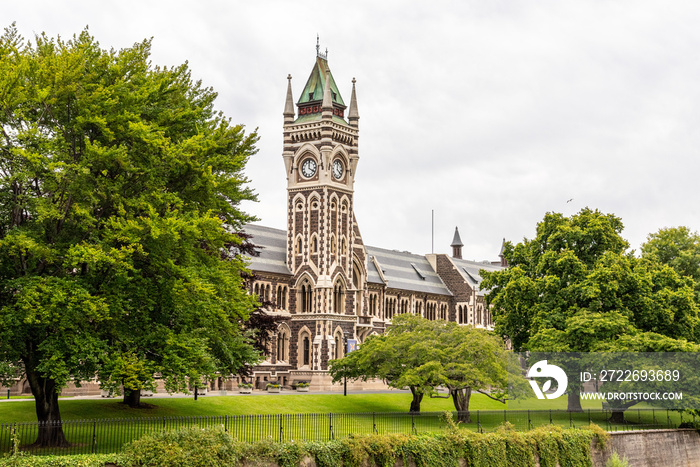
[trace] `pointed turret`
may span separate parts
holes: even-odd
[[[288,123],[292,123],[294,119],[295,115],[293,97],[291,85],[291,81],[292,77],[290,73],[287,78],[288,80],[288,85],[286,98],[285,107],[283,115],[284,115],[284,120],[285,124]]]
[[[453,257],[457,259],[462,259],[462,248],[463,244],[460,237],[459,232],[456,226],[454,235],[451,246],[453,250]]]
[[[297,100],[298,114],[297,123],[319,120],[321,119],[323,111],[329,112],[330,116],[335,122],[348,124],[344,119],[346,107],[329,68],[327,60],[327,53],[321,53],[317,43],[317,54],[316,61],[309,77],[298,101]]]
[[[508,267],[508,262],[505,258],[504,256],[506,241],[503,237],[502,244],[498,257],[499,256],[502,268],[503,267]]]
[[[358,126],[359,116],[357,104],[356,92],[355,87],[356,80],[354,77],[352,80],[352,88],[351,99],[348,114],[348,118],[350,125],[357,128]]]

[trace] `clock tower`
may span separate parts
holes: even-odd
[[[291,342],[296,341],[297,354],[289,356],[293,367],[311,372],[326,370],[328,360],[343,357],[346,340],[355,339],[357,319],[364,307],[366,276],[366,255],[353,210],[354,181],[358,162],[358,115],[354,78],[349,108],[345,105],[329,67],[326,53],[321,53],[317,43],[315,64],[294,109],[291,79],[289,75],[284,115],[284,130],[283,157],[287,180],[287,264],[293,276],[290,284]]]

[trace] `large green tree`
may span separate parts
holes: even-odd
[[[336,382],[346,378],[365,380],[375,378],[384,379],[390,387],[401,389],[409,388],[413,395],[410,412],[419,412],[421,401],[424,395],[438,396],[438,388],[446,388],[462,421],[469,421],[469,403],[472,392],[479,392],[504,403],[509,381],[509,355],[501,339],[486,331],[468,326],[460,326],[453,322],[433,321],[411,314],[402,314],[393,318],[391,326],[385,334],[371,337],[357,350],[340,359],[330,362],[330,372]]]
[[[700,235],[696,232],[691,232],[689,228],[681,226],[660,229],[659,231],[648,235],[647,240],[641,247],[642,257],[670,266],[681,276],[690,277],[696,282],[696,301],[700,302]]]
[[[510,268],[494,272],[482,271],[484,278],[481,287],[490,290],[486,298],[493,308],[496,332],[509,337],[515,351],[554,352],[588,352],[600,350],[628,350],[633,341],[640,350],[649,347],[671,351],[687,347],[688,341],[697,341],[699,307],[694,300],[692,279],[681,276],[670,267],[647,258],[637,258],[627,252],[628,244],[621,236],[623,226],[621,220],[615,216],[586,208],[571,217],[549,212],[538,225],[535,238],[513,245],[507,242],[504,254]],[[569,410],[580,410],[577,387],[570,385]]]
[[[171,68],[154,67],[149,60],[150,40],[119,51],[102,49],[87,30],[67,41],[37,35],[33,44],[20,37],[13,24],[0,39],[0,363],[6,377],[25,374],[36,401],[37,418],[41,421],[61,421],[57,395],[67,383],[93,379],[98,373],[102,382],[136,394],[153,383],[153,375],[159,372],[169,390],[183,390],[216,373],[233,374],[258,357],[241,325],[257,304],[242,288],[241,270],[246,266],[235,250],[241,239],[233,233],[252,218],[240,210],[240,201],[255,199],[242,172],[248,159],[255,151],[256,133],[247,134],[214,109],[215,92],[192,80],[187,64]],[[37,444],[52,445],[67,443],[59,425],[46,425],[39,433]]]

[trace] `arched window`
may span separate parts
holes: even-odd
[[[341,281],[337,281],[334,287],[333,304],[333,312],[340,314],[344,312],[344,299],[345,295],[343,286]]]
[[[344,353],[343,344],[343,339],[342,335],[340,331],[335,332],[335,353],[334,357],[335,359],[339,359],[343,357]]]
[[[301,255],[302,253],[302,241],[301,237],[297,237],[297,239],[295,245],[295,254],[297,255]]]
[[[281,327],[278,331],[277,340],[277,362],[289,362],[289,338],[290,334],[289,329],[285,327]]]
[[[310,249],[312,254],[317,254],[318,252],[318,238],[315,234],[312,236],[311,243],[311,247]]]
[[[309,366],[310,364],[310,339],[308,335],[304,335],[302,342],[302,361],[304,366]]]
[[[300,313],[310,313],[312,310],[312,288],[309,282],[305,281],[301,286],[300,293]]]

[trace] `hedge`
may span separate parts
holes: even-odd
[[[318,467],[358,467],[370,465],[393,467],[398,459],[406,465],[411,461],[417,467],[458,467],[460,459],[464,459],[468,467],[535,467],[538,459],[542,467],[591,467],[591,441],[595,439],[602,448],[608,436],[599,426],[564,430],[557,426],[545,426],[526,432],[517,432],[507,425],[492,433],[481,434],[460,430],[452,423],[446,432],[427,435],[365,435],[324,442],[282,442],[266,441],[254,443],[240,443],[221,430],[193,428],[145,436],[127,446],[123,453],[108,455],[54,456],[16,456],[0,458],[0,467],[101,467],[112,464],[122,467],[187,467],[277,465],[284,467],[296,467],[306,459],[313,459]]]

